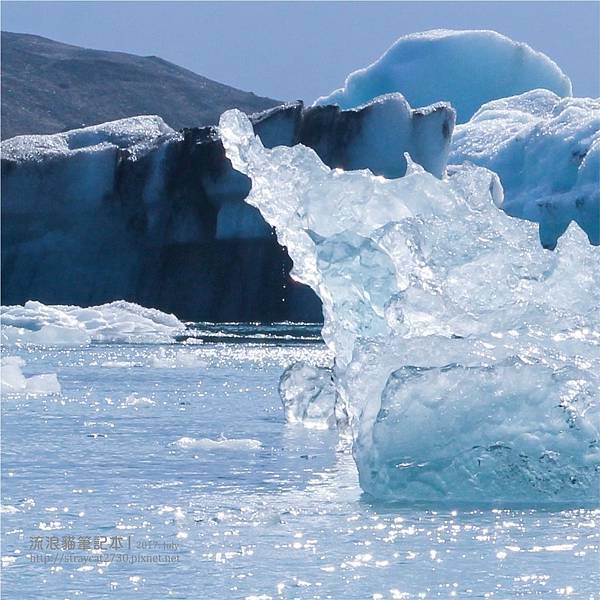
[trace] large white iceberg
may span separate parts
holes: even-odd
[[[540,223],[540,238],[544,247],[553,248],[572,220],[576,221],[587,234],[591,244],[600,245],[600,99],[580,98],[561,98],[546,90],[535,90],[520,95],[493,101],[482,106],[468,123],[458,126],[453,137],[450,161],[454,163],[469,161],[492,170],[500,176],[505,194],[502,208],[510,215],[531,220]]]
[[[549,89],[561,96],[571,95],[571,82],[555,63],[545,55],[494,31],[481,31],[433,30],[401,37],[374,63],[349,75],[343,87],[317,100],[317,104],[336,104],[343,108],[356,107],[380,95],[400,91],[412,106],[422,106],[441,101],[449,101],[456,110],[458,123],[466,122],[481,105],[491,100],[517,94],[537,88]]]
[[[511,218],[498,209],[504,199],[498,177],[485,168],[464,164],[441,181],[409,161],[406,177],[391,181],[365,171],[347,172],[327,168],[313,151],[301,146],[264,149],[244,114],[231,110],[221,117],[221,137],[234,167],[252,178],[253,187],[248,199],[274,227],[294,262],[293,276],[312,287],[323,301],[323,337],[335,356],[334,375],[338,397],[350,415],[354,454],[363,490],[383,499],[513,502],[595,501],[600,480],[600,451],[598,439],[598,392],[600,380],[599,289],[600,272],[598,250],[588,245],[580,231],[571,228],[553,253],[540,248],[533,224]]]
[[[176,335],[183,332],[186,326],[173,315],[124,301],[117,301],[103,305],[86,308],[62,305],[49,306],[37,301],[29,301],[23,305],[4,306],[0,308],[1,334],[2,343],[6,345],[84,345],[91,342],[150,343],[173,342]]]

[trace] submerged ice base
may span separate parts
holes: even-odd
[[[334,354],[336,391],[351,420],[353,451],[363,489],[377,498],[396,500],[437,500],[503,502],[597,501],[599,478],[598,393],[600,366],[598,319],[600,300],[598,251],[590,246],[581,232],[571,227],[554,253],[541,249],[534,225],[509,217],[498,209],[504,198],[497,176],[484,168],[463,164],[441,181],[411,162],[404,178],[389,181],[365,171],[347,172],[327,168],[313,151],[301,146],[264,149],[244,114],[231,110],[221,117],[221,135],[231,164],[252,179],[253,187],[248,199],[274,227],[294,262],[293,277],[312,287],[323,301],[325,341]]]

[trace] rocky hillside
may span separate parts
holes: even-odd
[[[270,108],[280,102],[230,87],[206,78],[154,56],[143,57],[124,53],[92,50],[56,42],[39,36],[6,32],[1,33],[1,45],[2,139],[17,135],[37,133],[53,133],[137,115],[152,114],[161,116],[174,129],[215,124],[223,111],[234,107],[250,113]]]

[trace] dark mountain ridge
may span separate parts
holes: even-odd
[[[1,38],[2,139],[24,134],[56,133],[76,128],[143,114],[157,114],[175,129],[216,124],[221,113],[230,108],[238,108],[249,114],[278,105],[279,101],[255,95],[211,80],[155,56],[142,57],[126,53],[92,50],[57,42],[40,36],[2,31]]]

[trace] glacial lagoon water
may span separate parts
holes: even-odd
[[[277,387],[282,370],[297,359],[324,366],[331,360],[312,327],[257,330],[236,326],[230,329],[198,327],[191,338],[174,344],[95,344],[74,348],[10,348],[10,353],[26,360],[25,374],[56,373],[63,392],[56,396],[2,395],[2,595],[6,599],[141,598],[473,598],[570,597],[592,599],[600,597],[598,509],[563,506],[552,508],[381,504],[361,493],[352,456],[336,449],[337,433],[285,424]]]

